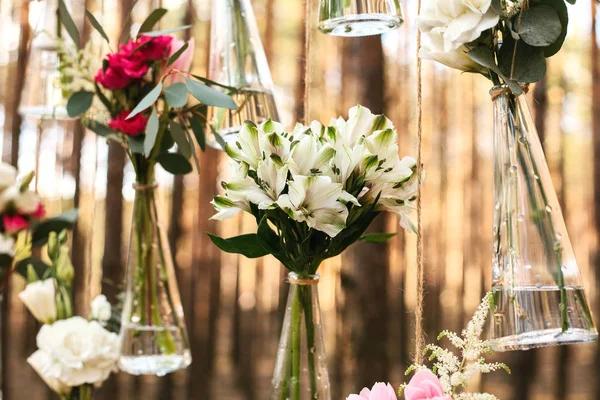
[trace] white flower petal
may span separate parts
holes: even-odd
[[[57,316],[54,279],[50,278],[45,280],[29,283],[22,292],[20,292],[18,296],[35,318],[42,323],[51,323],[55,321]]]

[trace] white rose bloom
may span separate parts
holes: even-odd
[[[491,6],[492,0],[430,0],[424,8],[417,21],[419,29],[424,33],[428,33],[437,27],[444,40],[444,51],[448,52],[459,49],[464,44],[474,41],[481,36],[482,32],[495,26],[499,20],[499,15],[495,12]]]
[[[43,325],[37,336],[38,353],[44,354],[45,368],[38,370],[44,380],[59,381],[63,386],[75,387],[85,384],[94,384],[98,386],[109,377],[110,373],[116,370],[116,365],[120,351],[120,342],[117,334],[108,332],[96,321],[89,321],[78,316],[64,320],[60,320],[51,325]],[[43,356],[37,355],[38,360]]]
[[[20,194],[15,198],[14,203],[18,211],[23,214],[32,214],[36,212],[40,203],[40,199],[36,193],[28,190]]]
[[[3,235],[0,235],[0,254],[7,254],[11,256],[11,257],[15,255],[14,244],[15,246],[15,241],[12,237]]]
[[[55,293],[55,284],[52,278],[46,280],[29,283],[22,292],[18,295],[21,300],[37,320],[43,323],[51,323],[56,320],[57,315]]]
[[[36,350],[27,360],[28,364],[35,370],[48,386],[52,390],[59,395],[63,395],[68,398],[72,389],[71,387],[62,383],[59,379],[55,377],[55,366],[51,357],[46,353],[40,350]]]
[[[444,46],[444,40],[440,28],[436,28],[427,33],[423,33],[423,43],[419,51],[419,58],[436,61],[451,68],[466,72],[474,72],[487,73],[486,69],[474,61],[467,55],[468,49],[464,45],[454,50],[445,51]]]
[[[0,165],[0,189],[8,187],[15,184],[17,176],[17,172],[16,168],[11,165],[7,163],[2,162]]]
[[[110,318],[112,314],[112,308],[105,295],[99,295],[92,301],[91,306],[91,315],[92,319],[96,320],[102,323],[107,322]]]

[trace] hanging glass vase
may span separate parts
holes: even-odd
[[[212,7],[210,61],[208,79],[239,90],[232,96],[238,106],[238,110],[233,110],[211,107],[207,118],[213,132],[217,133],[226,142],[234,142],[243,124],[247,119],[259,123],[269,119],[279,122],[279,115],[274,95],[274,88],[269,67],[262,43],[250,0],[213,0]],[[206,140],[211,147],[221,149],[215,137],[212,133]]]
[[[331,400],[330,388],[324,342],[318,291],[319,275],[301,276],[291,272],[288,276],[290,288],[272,383],[272,394],[269,400]]]
[[[27,70],[19,109],[19,113],[24,117],[40,120],[47,119],[60,120],[73,119],[68,116],[66,109],[66,101],[63,97],[59,67],[59,58],[57,50],[57,37],[65,32],[57,31],[60,27],[57,21],[57,12],[58,0],[47,0],[41,1],[35,0],[29,2],[29,22],[32,28],[32,36],[27,64]]]
[[[323,33],[334,36],[355,37],[377,35],[400,27],[404,21],[400,0],[320,0],[319,29]]]
[[[174,267],[167,236],[159,217],[156,197],[157,185],[145,182],[139,182],[134,186],[135,194],[127,276],[127,284],[122,316],[121,336],[122,346],[119,364],[120,369],[134,375],[162,375],[185,368],[191,364],[191,356],[188,337]]]
[[[491,91],[494,102],[494,150],[495,154],[494,191],[494,210],[493,297],[491,325],[491,338],[494,349],[499,351],[514,350],[526,350],[532,348],[593,341],[598,337],[584,290],[582,280],[539,138],[524,95],[515,96],[505,87],[496,87]]]

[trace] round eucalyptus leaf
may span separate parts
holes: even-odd
[[[548,5],[540,5],[529,9],[523,13],[520,25],[519,34],[522,40],[528,44],[535,47],[544,47],[549,46],[556,42],[560,36],[562,31],[562,24],[558,14],[554,8]]]
[[[503,75],[514,81],[528,83],[533,83],[538,81],[543,78],[546,72],[546,63],[543,48],[530,46],[523,41],[515,41],[510,37],[506,37],[498,55],[498,62],[499,68]],[[515,45],[516,47],[516,55],[515,52]],[[513,65],[513,58],[514,60],[514,68]]]
[[[550,57],[556,54],[562,47],[566,38],[568,31],[569,18],[568,11],[567,7],[564,0],[530,0],[530,5],[534,7],[542,5],[546,5],[552,7],[557,13],[559,17],[561,23],[562,29],[561,33],[556,41],[550,45],[544,48],[544,53],[546,57]]]

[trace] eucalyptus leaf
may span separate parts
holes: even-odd
[[[162,91],[163,85],[160,81],[157,86],[152,89],[138,104],[131,112],[126,119],[129,119],[150,107],[157,101]]]
[[[170,34],[189,29],[193,26],[191,25],[187,25],[174,28],[159,31],[147,32],[144,33],[143,36],[155,37]]]
[[[207,233],[212,242],[220,249],[228,253],[239,254],[243,255],[248,258],[259,258],[269,254],[269,252],[262,247],[259,243],[257,234],[252,234],[242,235],[226,239]]]
[[[520,38],[526,43],[535,47],[544,47],[549,46],[556,42],[560,36],[562,31],[562,24],[558,14],[553,7],[546,5],[533,7],[524,12],[521,18],[521,22],[519,32]]]
[[[366,243],[385,243],[389,241],[389,240],[397,235],[397,233],[369,233],[361,236],[360,240]]]
[[[167,67],[171,66],[183,53],[189,46],[189,42],[185,42],[181,47],[181,48],[174,53],[169,59],[167,63]]]
[[[152,108],[152,111],[147,124],[146,129],[146,133],[143,144],[144,154],[149,157],[155,144],[156,140],[159,130],[159,120],[156,108]]]
[[[206,146],[205,129],[205,122],[199,119],[199,117],[194,116],[188,120],[195,138],[202,151],[205,151]]]
[[[129,144],[129,148],[132,153],[140,154],[144,154],[144,136],[140,135],[136,136],[127,136],[127,139]]]
[[[59,233],[65,229],[71,229],[77,221],[79,213],[78,209],[74,209],[57,216],[49,218],[39,223],[32,226],[32,247],[41,247],[46,243],[51,232]]]
[[[107,109],[107,110],[111,110],[113,108],[111,103],[110,101],[104,94],[98,85],[99,84],[95,84],[96,94],[103,104]],[[113,115],[112,115],[113,117],[115,116]]]
[[[101,137],[105,137],[111,134],[115,134],[117,132],[115,132],[107,126],[94,120],[88,120],[85,122],[85,126]]]
[[[153,29],[153,28],[158,22],[161,19],[165,16],[168,10],[162,8],[158,8],[153,11],[146,19],[142,24],[139,30],[139,33],[144,33],[149,31]]]
[[[186,77],[186,81],[189,92],[199,101],[204,104],[211,106],[226,108],[234,110],[238,108],[235,102],[230,96],[212,88],[198,81]]]
[[[569,15],[567,7],[563,0],[530,0],[530,5],[532,6],[547,5],[553,8],[557,13],[561,23],[562,29],[561,33],[557,40],[549,46],[544,48],[544,53],[547,58],[552,56],[556,54],[562,47],[566,38],[568,31],[569,19]]]
[[[183,128],[179,124],[172,122],[170,126],[171,135],[174,141],[177,143],[180,154],[189,159],[192,153],[192,148],[187,138],[187,136]]]
[[[191,163],[185,157],[180,154],[176,153],[162,153],[156,159],[161,166],[168,172],[174,175],[183,175],[188,173],[193,170]]]
[[[15,271],[24,278],[27,279],[28,277],[28,269],[31,264],[35,272],[40,279],[45,276],[51,267],[40,259],[29,257],[18,262],[15,266]]]
[[[88,10],[86,8],[85,13],[85,14],[93,27],[99,32],[101,36],[105,39],[107,43],[110,43],[108,36],[104,30],[102,26],[92,13]]]
[[[94,97],[94,93],[83,90],[75,93],[70,97],[68,101],[66,106],[67,112],[70,117],[77,117],[89,110],[92,105]]]
[[[498,55],[499,61],[499,67],[503,74],[513,80],[520,82],[533,83],[538,81],[544,77],[546,70],[546,63],[543,48],[530,46],[522,41],[515,41],[509,37],[504,40]],[[512,57],[516,47],[516,56]],[[513,66],[513,59],[514,61],[514,69]]]
[[[59,0],[58,7],[58,14],[59,18],[66,30],[69,35],[77,47],[77,48],[81,48],[80,36],[76,25],[70,13],[69,12],[64,0]]]
[[[188,90],[186,84],[179,82],[171,85],[166,88],[164,92],[165,98],[167,102],[171,107],[176,108],[180,108],[184,107],[187,103],[188,97]]]

